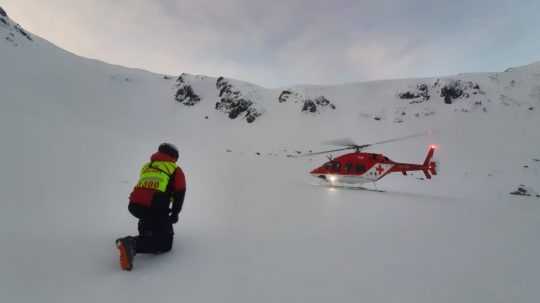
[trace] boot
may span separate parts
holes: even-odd
[[[127,271],[131,271],[133,267],[133,259],[136,253],[135,248],[136,243],[134,237],[129,236],[122,238],[116,240],[116,246],[119,251],[120,261],[120,265],[122,269]]]

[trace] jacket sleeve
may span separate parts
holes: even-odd
[[[182,208],[185,196],[186,189],[186,185],[185,176],[182,170],[178,167],[174,173],[172,193],[172,205],[171,214],[179,214]]]

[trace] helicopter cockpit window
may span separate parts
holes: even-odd
[[[364,173],[365,171],[365,167],[363,165],[359,164],[357,164],[356,167],[356,173]]]
[[[324,167],[332,171],[338,172],[340,170],[341,166],[339,162],[335,161],[329,161],[331,162],[327,162],[324,166],[326,166]]]

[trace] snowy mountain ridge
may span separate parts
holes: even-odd
[[[18,24],[12,21],[4,10],[0,6],[0,28],[3,32],[0,38],[10,43],[14,46],[18,46],[19,44],[24,43],[28,41],[33,41],[33,37]]]
[[[28,32],[32,41],[15,28],[15,23],[1,10],[0,39],[0,135],[2,139],[0,237],[3,252],[0,261],[0,302],[137,302],[141,301],[184,302],[381,302],[448,303],[537,302],[540,277],[538,231],[540,227],[540,132],[540,62],[496,73],[466,74],[439,78],[394,80],[326,86],[297,86],[269,89],[238,80],[183,74],[176,77],[116,66],[76,56]],[[140,167],[163,141],[175,142],[180,150],[179,164],[186,173],[188,191],[176,230],[173,252],[162,256],[137,256],[133,272],[120,272],[113,242],[117,237],[136,233],[137,221],[127,212],[127,197],[137,180]],[[307,173],[327,160],[323,156],[292,159],[288,155],[327,149],[324,140],[348,137],[363,144],[427,131],[431,135],[369,149],[400,162],[422,162],[428,145],[437,144],[438,175],[428,181],[420,174],[392,174],[373,185],[383,192],[327,188]]]
[[[503,73],[492,73],[461,75],[441,78],[393,80],[389,81],[351,84],[335,87],[323,87],[311,86],[280,89],[266,89],[243,83],[238,89],[225,88],[229,94],[253,96],[247,99],[252,99],[262,107],[274,107],[275,103],[285,103],[292,96],[295,103],[300,103],[299,111],[309,113],[320,113],[319,109],[331,104],[329,108],[336,109],[331,100],[338,99],[346,103],[358,102],[371,86],[385,86],[390,89],[378,96],[377,100],[384,99],[385,103],[381,104],[374,112],[364,115],[379,120],[387,118],[396,123],[401,123],[405,121],[407,108],[414,109],[423,106],[422,110],[413,113],[413,117],[426,116],[434,114],[433,108],[438,108],[446,112],[467,112],[480,109],[486,113],[489,107],[502,105],[522,107],[532,110],[537,106],[540,87],[534,76],[540,72],[537,63],[525,67],[507,70]],[[197,96],[204,93],[211,86],[209,82],[217,81],[222,78],[198,77],[185,74],[179,77],[181,83],[175,99],[184,105],[193,106],[189,95],[193,94]],[[197,98],[197,103],[202,100],[212,104],[214,100],[219,100],[223,93],[218,86],[219,96],[213,95],[202,98]],[[392,111],[393,114],[385,113],[385,117],[381,117],[376,113]],[[348,96],[340,96],[339,90],[349,92]],[[320,104],[313,102],[320,99],[325,101]],[[366,106],[370,105],[368,100],[362,100]],[[522,95],[523,91],[528,91],[528,95]],[[443,103],[450,106],[438,107]],[[187,97],[183,91],[190,91]],[[202,88],[193,89],[194,85]],[[351,99],[353,95],[357,100]],[[233,115],[234,119],[239,115]]]
[[[181,74],[177,79],[175,84],[167,83],[173,77],[161,76],[167,85],[175,90],[169,98],[187,106],[195,106],[204,107],[205,117],[214,111],[222,112],[232,119],[239,118],[251,123],[258,119],[264,119],[265,113],[278,116],[283,115],[284,108],[306,114],[321,114],[339,109],[341,104],[349,105],[355,103],[362,105],[362,117],[379,121],[384,120],[401,123],[411,119],[430,116],[436,113],[465,112],[480,110],[486,111],[493,106],[515,106],[534,109],[538,103],[540,92],[538,81],[540,70],[540,61],[526,66],[512,68],[500,73],[463,74],[438,78],[392,80],[345,84],[337,86],[316,86],[310,85],[268,89],[246,82],[221,77],[217,78],[200,75]],[[37,56],[36,65],[44,65],[41,56],[50,51],[61,53],[64,52],[40,39],[34,42],[37,46],[22,45],[33,41],[32,35],[10,19],[4,10],[0,17],[0,31],[8,44],[17,47],[20,43],[22,48],[15,49],[13,53],[34,52],[25,56]],[[155,76],[144,72],[135,76],[130,70],[119,67],[114,71],[106,72],[102,77],[114,81],[135,84],[136,78],[147,79]],[[73,56],[70,61],[82,61],[78,57]],[[443,102],[449,106],[438,106]],[[11,54],[5,54],[8,61]],[[295,102],[295,106],[286,104]],[[420,87],[426,91],[419,91]],[[469,92],[462,90],[476,90]],[[348,107],[345,112],[350,112]]]

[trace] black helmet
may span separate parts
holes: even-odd
[[[163,143],[159,145],[158,151],[168,155],[176,159],[180,158],[179,157],[179,154],[178,150],[176,146],[170,143]]]

